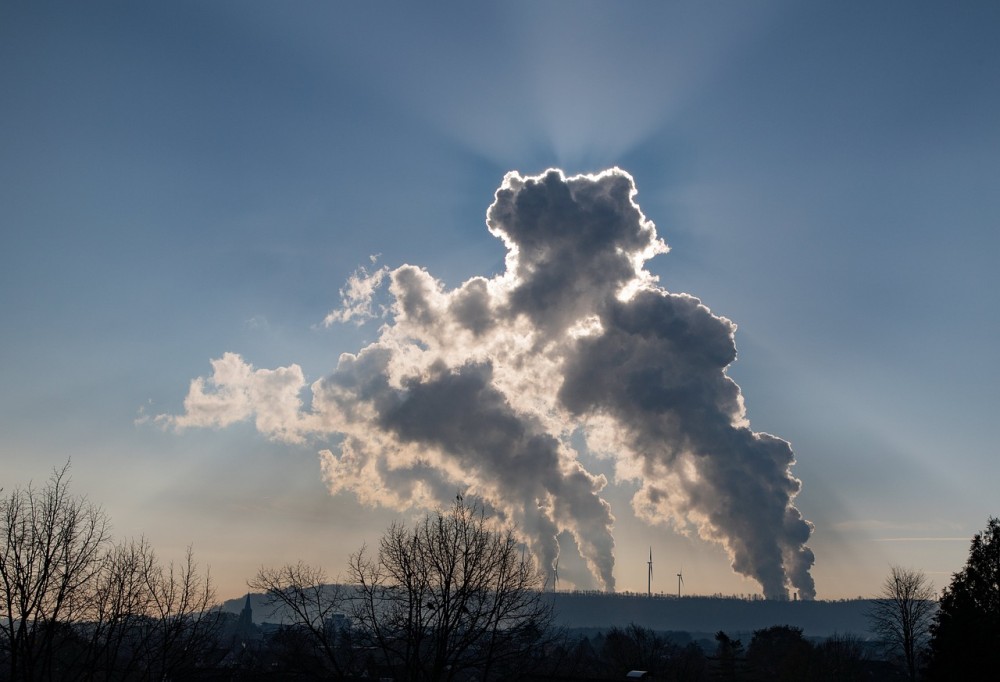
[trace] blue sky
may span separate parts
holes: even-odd
[[[728,372],[741,386],[752,427],[791,441],[803,489],[795,504],[817,528],[811,540],[819,598],[873,594],[891,562],[924,569],[940,588],[965,559],[968,538],[998,511],[995,423],[1000,276],[993,261],[1000,248],[999,8],[995,3],[813,2],[703,3],[439,3],[430,8],[394,3],[62,3],[41,2],[0,7],[0,434],[0,484],[7,490],[71,459],[75,489],[105,506],[122,536],[145,534],[165,557],[179,556],[187,544],[214,570],[222,597],[236,596],[260,565],[304,559],[340,572],[349,552],[374,541],[397,512],[361,506],[349,492],[328,495],[315,453],[337,442],[274,443],[244,423],[222,429],[164,430],[141,416],[179,413],[191,379],[210,374],[209,361],[231,350],[261,369],[299,364],[309,382],[330,373],[340,355],[376,340],[379,324],[323,326],[348,277],[377,253],[380,266],[421,265],[449,287],[504,271],[504,246],[485,229],[485,213],[506,172],[561,168],[570,174],[619,166],[635,177],[638,203],[672,250],[647,264],[666,290],[689,293],[737,324],[738,360]],[[664,577],[683,569],[689,590],[707,594],[756,591],[756,584],[734,575],[720,547],[636,520],[629,507],[632,488],[623,483],[606,491],[615,514],[617,589],[644,590],[648,546]],[[566,557],[560,581],[591,585],[583,564]],[[587,468],[612,476],[606,461],[594,459]]]

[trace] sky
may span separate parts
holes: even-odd
[[[303,560],[343,574],[348,557],[398,518],[407,522],[465,490],[517,525],[542,564],[558,555],[559,587],[645,591],[651,550],[654,591],[701,594],[814,590],[821,600],[873,595],[893,563],[923,570],[938,589],[963,565],[971,536],[1000,512],[995,436],[1000,232],[1000,8],[997,4],[762,2],[751,3],[633,2],[381,3],[3,3],[0,14],[0,488],[36,483],[70,459],[74,490],[105,508],[119,537],[145,535],[164,559],[180,559],[188,544],[213,573],[220,598],[238,597],[259,568]],[[747,490],[775,490],[776,518],[742,495]],[[745,487],[719,473],[733,461],[748,462]],[[680,344],[668,316],[680,314],[692,343]],[[760,448],[778,464],[761,474]],[[494,441],[476,431],[480,423],[497,427]],[[669,364],[685,382],[663,379]]]

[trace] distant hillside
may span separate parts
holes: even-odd
[[[872,636],[865,615],[871,600],[825,601],[785,601],[751,600],[721,597],[681,597],[610,594],[595,592],[561,592],[547,595],[554,600],[557,623],[565,627],[582,628],[603,628],[634,623],[660,631],[715,632],[719,630],[730,632],[749,632],[774,625],[789,625],[801,628],[806,636],[819,637],[850,633],[867,638]],[[281,613],[272,613],[262,594],[252,594],[251,601],[254,622],[281,622]],[[242,611],[246,596],[224,602],[222,610],[237,613]]]
[[[837,633],[850,633],[865,637],[871,636],[865,614],[871,604],[871,600],[829,601],[785,601],[753,600],[719,597],[676,597],[569,592],[553,594],[558,624],[570,627],[605,627],[635,623],[660,631],[715,632],[719,630],[730,632],[747,632],[775,625],[790,625],[802,628],[806,636],[827,637]]]

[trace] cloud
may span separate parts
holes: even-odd
[[[334,372],[310,385],[311,407],[303,408],[304,377],[299,366],[259,371],[231,353],[213,362],[213,376],[193,381],[181,416],[158,418],[168,426],[221,426],[250,418],[267,437],[292,441],[336,437],[340,442],[321,452],[322,473],[332,493],[351,492],[364,502],[400,508],[438,506],[460,490],[479,497],[503,518],[515,522],[544,571],[551,572],[561,550],[556,537],[567,530],[596,580],[607,589],[614,589],[614,516],[602,494],[607,479],[588,473],[571,444],[571,433],[583,432],[589,448],[617,459],[617,477],[640,480],[632,508],[646,522],[696,529],[702,537],[725,546],[735,571],[758,580],[768,598],[786,598],[790,586],[808,599],[816,594],[810,572],[814,559],[806,544],[812,529],[792,503],[801,486],[789,471],[795,460],[788,442],[750,429],[739,387],[725,373],[736,357],[735,324],[714,314],[695,297],[665,291],[645,268],[646,261],[668,249],[636,203],[634,179],[617,168],[597,174],[567,177],[555,169],[534,177],[508,173],[487,212],[487,227],[507,246],[506,272],[492,278],[474,277],[451,290],[424,269],[411,265],[355,273],[342,293],[343,307],[326,318],[326,324],[372,314],[371,299],[386,280],[392,302],[376,342],[341,357]]]
[[[192,381],[184,403],[184,413],[178,416],[160,415],[154,420],[159,424],[181,430],[191,427],[224,427],[254,418],[256,429],[272,438],[296,443],[303,442],[303,432],[310,430],[306,424],[311,418],[303,414],[300,394],[305,387],[305,378],[298,364],[276,369],[255,369],[237,354],[225,353],[222,358],[211,360],[213,374],[208,378],[197,378]]]
[[[388,268],[383,266],[371,272],[362,265],[350,276],[344,288],[340,289],[341,301],[341,306],[327,314],[323,321],[324,326],[328,327],[338,322],[353,322],[361,326],[365,321],[381,316],[385,310],[375,313],[373,301],[376,292],[381,285],[388,273]],[[378,256],[373,255],[369,258],[373,266],[376,263]]]

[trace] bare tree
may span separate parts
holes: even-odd
[[[221,612],[216,605],[214,586],[209,572],[201,573],[194,559],[193,551],[189,546],[182,564],[172,562],[165,567],[154,562],[145,579],[151,604],[151,619],[147,621],[153,630],[145,640],[147,645],[147,669],[158,679],[166,679],[178,673],[207,663],[206,658],[212,652],[221,620]]]
[[[12,680],[161,678],[188,665],[201,663],[213,645],[218,618],[210,576],[201,574],[189,549],[184,564],[162,567],[146,539],[117,543],[111,541],[108,520],[101,508],[69,492],[69,463],[55,471],[43,487],[16,488],[0,501],[0,661]]]
[[[343,615],[345,600],[343,588],[339,585],[328,584],[327,577],[323,569],[300,563],[273,569],[262,568],[248,584],[252,590],[263,592],[273,609],[272,614],[280,614],[283,621],[305,634],[322,653],[328,669],[341,678],[351,665],[352,648],[348,640],[349,634],[343,627],[338,627],[338,617]]]
[[[893,565],[867,616],[872,628],[893,655],[900,656],[910,681],[917,678],[919,656],[928,642],[930,626],[936,609],[935,594],[931,585],[923,572]]]
[[[835,634],[815,646],[815,654],[818,660],[815,670],[817,682],[852,680],[866,680],[865,669],[869,661],[864,639],[852,634]]]
[[[55,469],[47,483],[40,489],[30,484],[25,488],[17,488],[0,500],[0,643],[12,678],[28,680],[52,676],[51,664],[59,626],[85,613],[90,587],[100,569],[102,553],[110,541],[107,517],[101,508],[69,493],[68,463],[60,469]]]
[[[363,549],[351,558],[349,572],[359,591],[351,609],[355,623],[369,642],[381,651],[386,665],[394,669],[397,677],[413,680],[451,680],[473,673],[483,680],[509,675],[512,667],[529,661],[552,624],[552,603],[541,593],[541,580],[535,568],[524,561],[513,530],[495,527],[478,506],[466,504],[460,495],[450,510],[429,515],[412,529],[397,522],[382,536],[377,557]]]
[[[117,543],[103,557],[101,567],[94,580],[80,631],[86,642],[86,659],[77,665],[82,677],[102,677],[118,679],[130,679],[138,669],[140,652],[147,650],[151,629],[149,625],[153,602],[147,580],[157,566],[154,553],[146,538]]]
[[[613,626],[605,635],[601,654],[608,667],[606,673],[616,677],[623,671],[639,669],[645,670],[655,677],[662,677],[667,670],[671,659],[677,656],[678,649],[667,638],[651,629],[632,622],[626,627]]]

